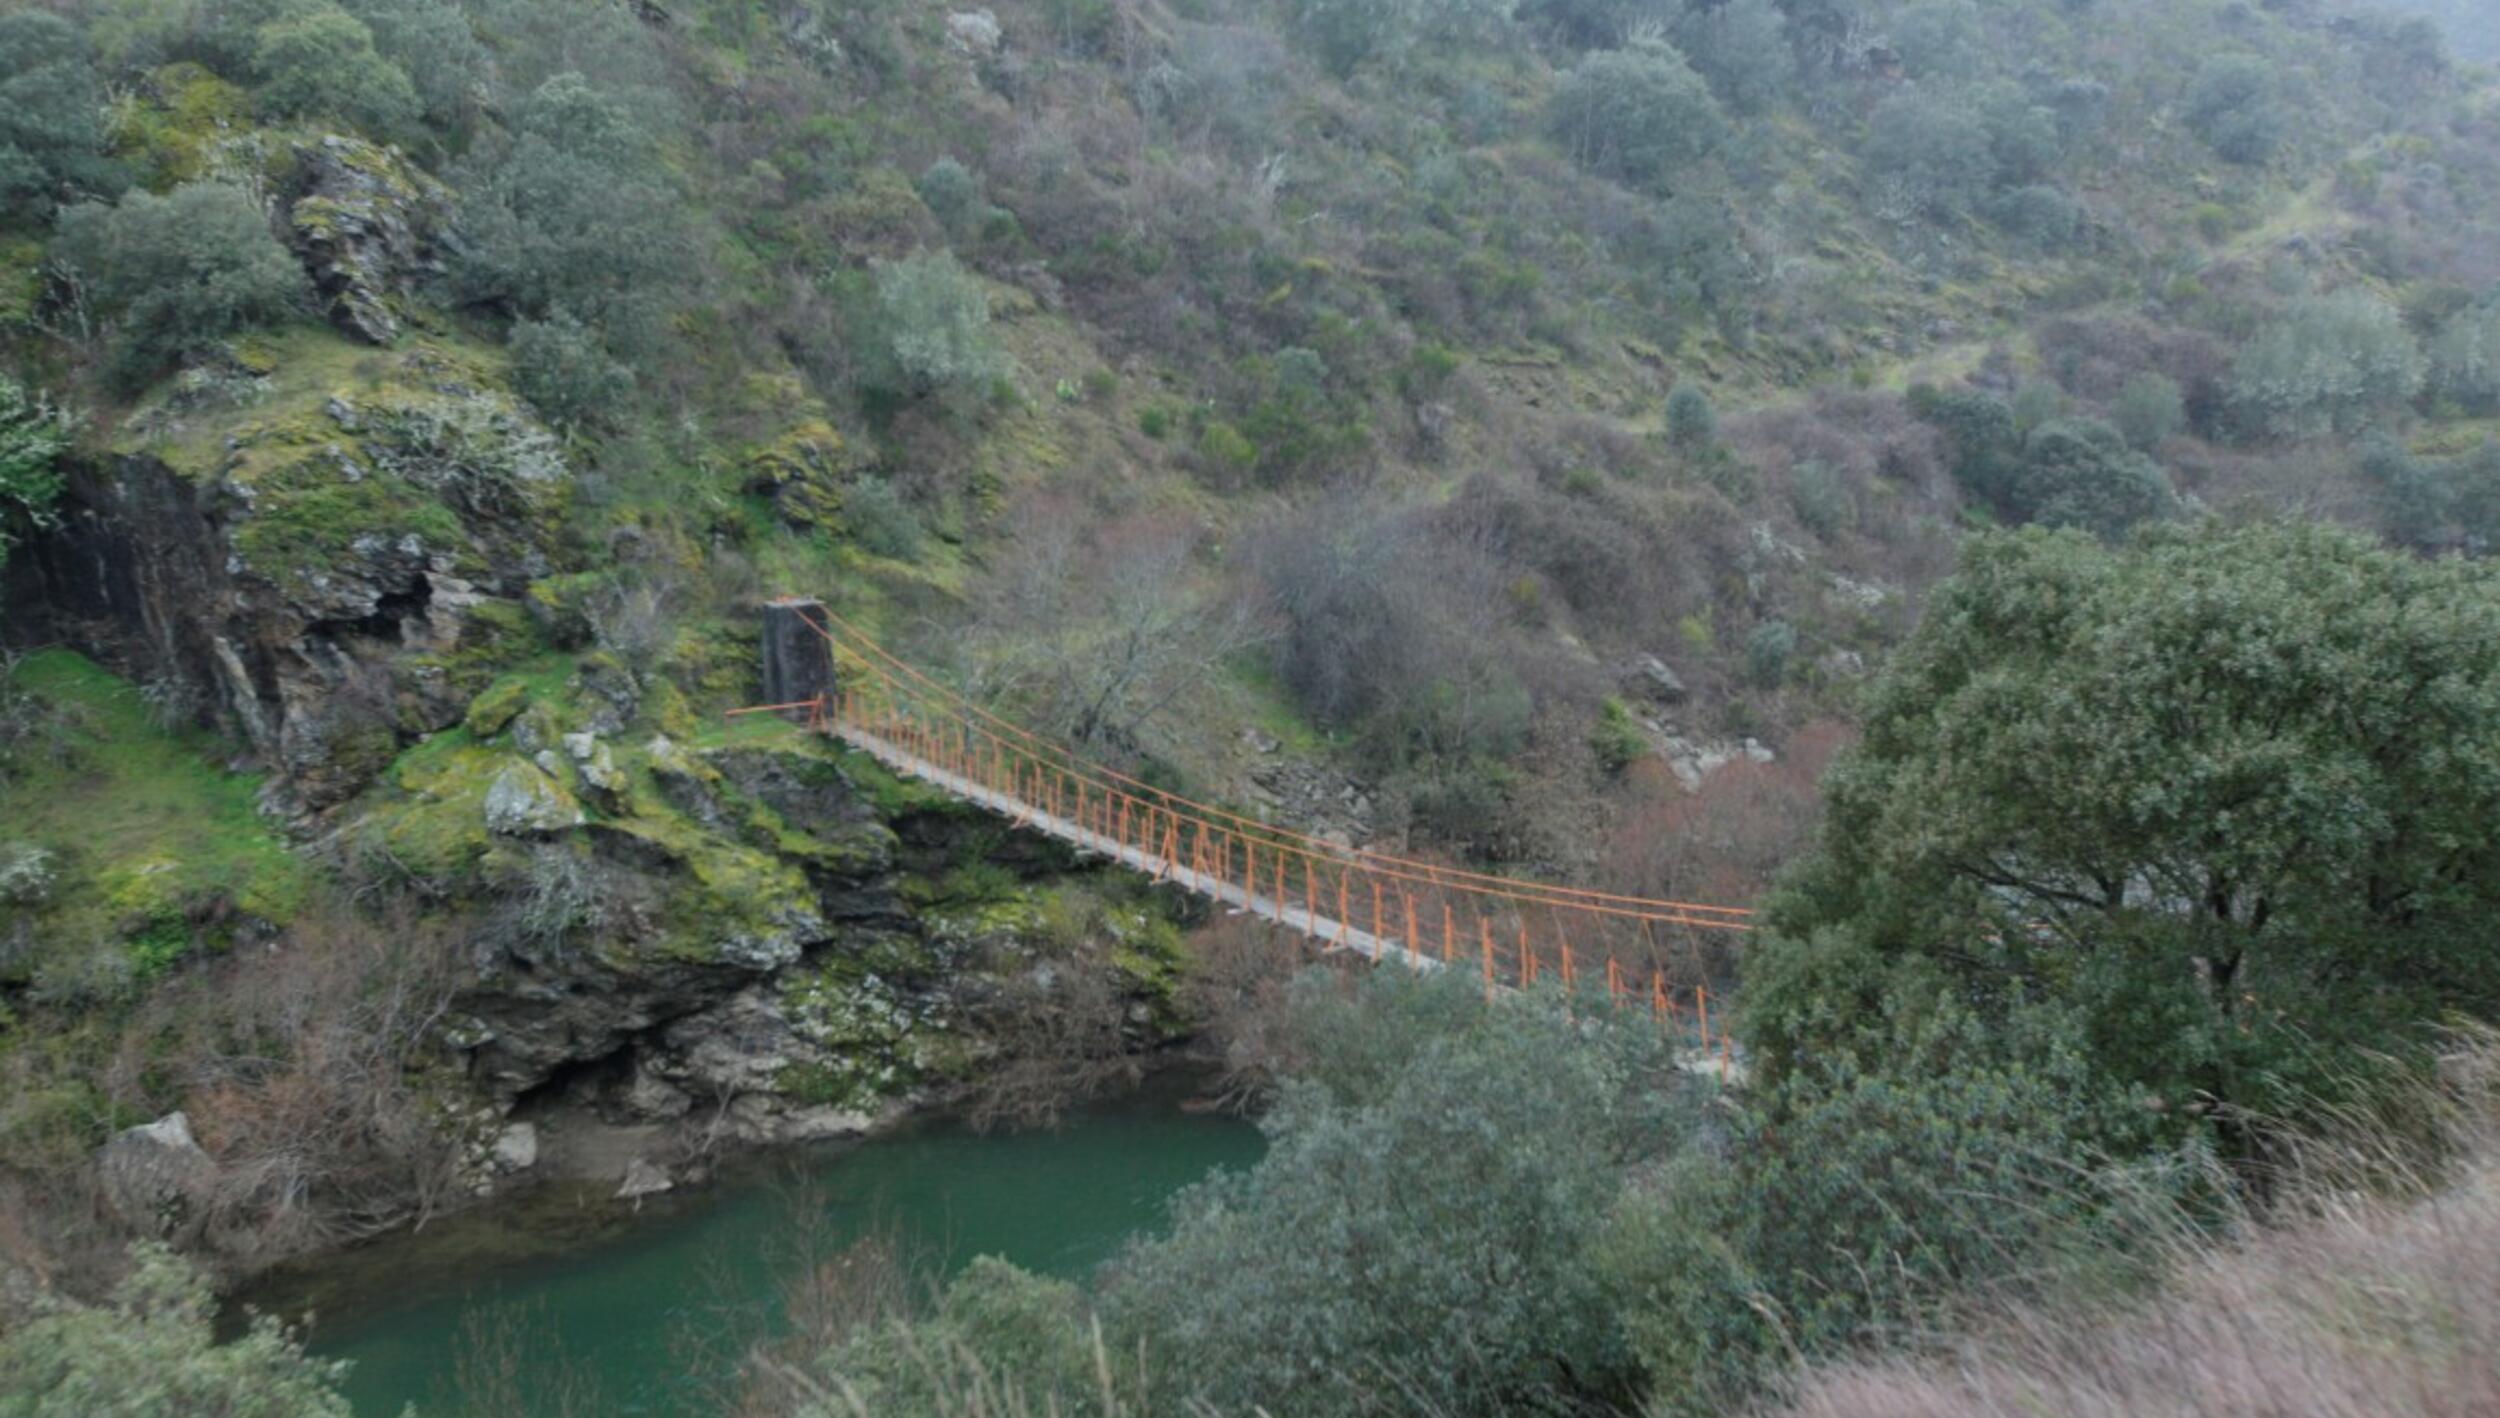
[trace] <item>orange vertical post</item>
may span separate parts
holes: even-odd
[[[1385,943],[1390,937],[1383,914],[1383,891],[1379,878],[1367,871],[1366,875],[1371,888],[1373,910],[1371,918],[1372,932],[1377,940]]]
[[[1706,987],[1696,986],[1697,1009],[1699,1021],[1701,1047],[1706,1053],[1710,1044],[1710,1029]]]
[[[1537,965],[1530,939],[1524,913],[1519,924],[1519,939],[1523,987],[1533,985],[1537,969]]]
[[[1652,975],[1651,1004],[1654,1018],[1663,1022],[1667,1017],[1668,1009],[1661,971],[1653,969]]]
[[[1418,936],[1414,900],[1412,892],[1402,889],[1401,894],[1404,910],[1406,933],[1406,947],[1410,963],[1420,966],[1420,957],[1418,953]]]
[[[1495,981],[1494,948],[1489,920],[1479,913],[1483,979],[1488,1000],[1492,997]]]
[[[1442,958],[1445,963],[1454,961],[1454,912],[1445,894],[1443,903],[1444,909],[1444,930],[1442,940]]]

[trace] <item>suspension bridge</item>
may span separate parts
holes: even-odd
[[[996,714],[913,667],[817,601],[784,597],[766,607],[765,663],[768,704],[730,711],[733,716],[771,715],[837,740],[899,773],[1033,831],[1334,950],[1421,970],[1466,970],[1480,976],[1488,992],[1553,983],[1571,991],[1602,990],[1619,1006],[1646,1009],[1726,1067],[1734,1056],[1721,1019],[1713,1021],[1708,964],[1751,927],[1749,910],[1548,884],[1350,847],[1195,800],[1100,764]]]

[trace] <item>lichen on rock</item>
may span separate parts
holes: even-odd
[[[441,269],[433,245],[450,207],[450,191],[390,150],[353,137],[331,134],[294,146],[292,179],[287,184],[289,223],[295,247],[323,302],[329,319],[341,332],[369,344],[387,346],[397,339],[401,328],[392,307],[418,277]]]

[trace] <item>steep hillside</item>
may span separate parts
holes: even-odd
[[[118,1225],[167,1225],[241,1253],[356,1233],[493,1182],[498,1137],[559,1097],[632,1121],[732,1116],[754,1138],[855,1128],[1033,1044],[1006,1021],[1051,979],[1098,1054],[1174,1033],[1169,909],[1054,858],[997,865],[998,835],[835,753],[722,730],[715,712],[755,695],[758,599],[815,593],[977,694],[1130,769],[1336,836],[1636,891],[1750,898],[1803,837],[1861,676],[1906,632],[1967,526],[2036,521],[2108,535],[2199,510],[2307,509],[2429,551],[2480,554],[2500,532],[2500,96],[2419,25],[2303,0],[1730,0],[1195,3],[1035,0],[956,10],[884,0],[48,0],[0,15],[0,506],[10,667],[0,731],[0,1068],[16,1085],[0,1133],[17,1191],[75,1197],[92,1151],[119,1130],[188,1106],[224,1183],[198,1195],[117,1194]],[[380,914],[434,940],[424,1026],[382,1030],[371,1092],[310,1102],[375,1174],[423,1153],[415,1192],[290,1192],[271,1082],[324,1070],[237,1001],[276,959],[327,959]],[[214,854],[186,852],[169,817],[230,824]],[[273,1242],[270,1212],[319,1213]]]

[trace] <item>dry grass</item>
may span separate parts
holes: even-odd
[[[2500,1413],[2500,1141],[2491,1129],[2490,1084],[2500,1053],[2487,1038],[2459,1056],[2454,1124],[2466,1129],[2464,1158],[2435,1189],[2409,1200],[2332,1184],[2333,1179],[2367,1173],[2382,1180],[2401,1149],[2377,1144],[2307,1166],[2310,1183],[2300,1201],[2241,1245],[2183,1250],[2167,1285],[2146,1301],[2022,1308],[1916,1358],[1865,1359],[1807,1375],[1784,1418],[1969,1418],[2053,1414],[2066,1418],[2381,1418],[2479,1418]]]

